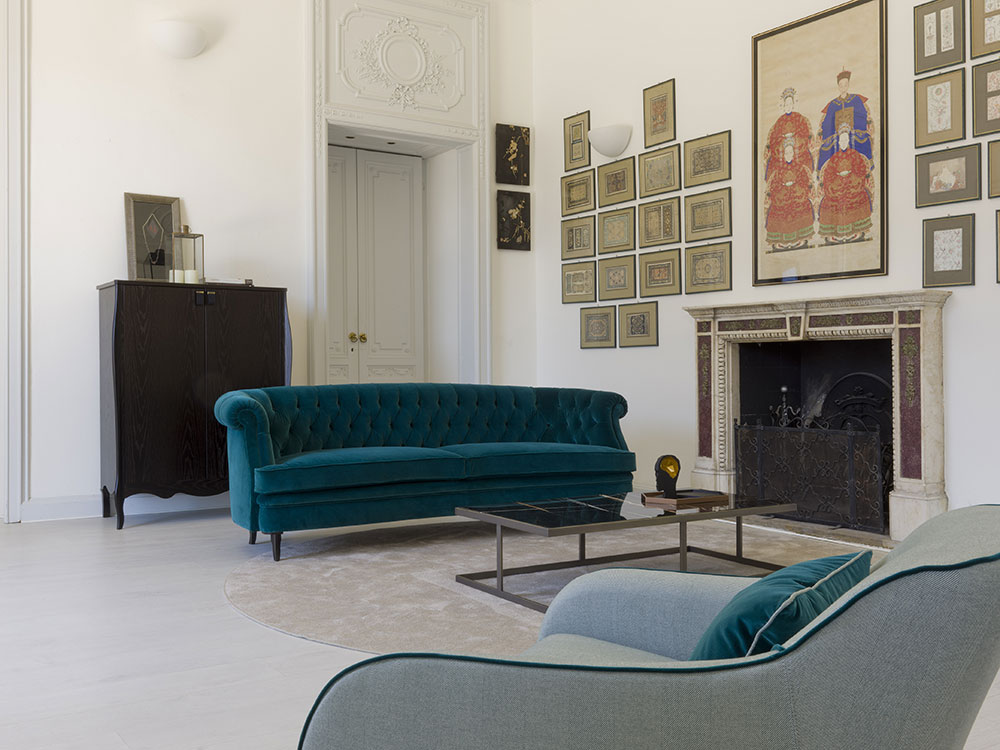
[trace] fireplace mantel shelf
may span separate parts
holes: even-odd
[[[691,306],[682,308],[697,320],[701,320],[724,317],[733,318],[766,314],[780,314],[850,309],[856,312],[932,306],[941,308],[953,292],[948,291],[930,290],[901,292],[887,292],[868,295],[856,295],[841,297],[812,298],[777,301],[742,303],[708,306]]]

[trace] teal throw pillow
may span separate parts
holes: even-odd
[[[740,592],[721,610],[700,639],[691,656],[690,660],[708,660],[741,657],[764,652],[783,642],[807,625],[844,593],[868,575],[872,556],[870,552],[841,555],[802,562],[779,570],[761,579]]]

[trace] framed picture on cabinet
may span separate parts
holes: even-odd
[[[590,146],[589,142],[590,120],[590,114],[589,110],[564,118],[564,171],[570,171],[590,165]]]
[[[730,151],[731,131],[725,131],[684,142],[684,185],[689,188],[701,185],[731,179],[731,156]]]
[[[639,204],[639,244],[641,248],[681,242],[680,196]]]
[[[594,215],[590,215],[562,221],[561,260],[570,260],[595,256],[595,219]]]
[[[181,231],[181,222],[179,198],[153,195],[125,193],[124,198],[126,233],[126,244],[129,280],[144,279],[168,281],[173,251],[173,233]]]
[[[619,346],[624,347],[658,346],[658,303],[654,301],[619,305],[618,315],[619,321]]]
[[[973,130],[973,136],[980,136],[1000,132],[1000,59],[972,66]]]
[[[639,275],[640,297],[651,297],[676,295],[681,293],[681,270],[680,247],[656,252],[643,253],[638,256],[639,262]]]
[[[598,206],[604,207],[624,202],[635,200],[635,160],[633,156],[597,167],[598,195]]]
[[[731,188],[724,188],[703,193],[685,196],[685,242],[695,242],[728,236],[732,233],[731,224]]]
[[[884,0],[853,0],[753,37],[753,285],[764,285],[878,275],[887,273],[886,166],[886,4]]]
[[[595,209],[594,176],[594,170],[590,169],[561,177],[561,194],[562,216],[566,216],[593,210]]]
[[[971,11],[970,16],[971,57],[975,58],[994,53],[1000,51],[1000,4],[995,0],[970,0]]]
[[[718,291],[726,291],[731,289],[731,242],[685,248],[686,292],[690,294]]]
[[[596,294],[595,276],[596,270],[595,261],[589,262],[562,264],[562,303],[567,304],[581,302],[596,302]]]
[[[614,348],[616,344],[616,307],[612,305],[586,308],[581,308],[580,323],[580,349],[601,348]]]
[[[621,209],[598,213],[598,253],[615,253],[635,250],[635,206],[631,206]]]
[[[914,73],[918,75],[936,69],[965,62],[965,25],[964,0],[934,0],[915,6],[914,11],[914,44],[915,56]]]
[[[639,197],[644,198],[660,194],[679,190],[681,186],[680,143],[640,154],[638,160]]]
[[[644,147],[649,148],[675,139],[675,79],[671,79],[643,89],[643,105]]]
[[[923,221],[923,288],[969,285],[974,285],[975,214],[927,219]]]
[[[631,255],[602,259],[598,261],[598,299],[602,301],[607,300],[635,298],[635,257]]]
[[[965,69],[961,68],[914,81],[915,121],[915,144],[917,148],[959,140],[965,138]]]
[[[920,208],[938,205],[979,199],[981,195],[981,147],[978,142],[968,145],[926,153],[917,154],[915,158],[916,170],[916,207]]]
[[[530,137],[530,128],[525,126],[517,126],[498,123],[495,128],[496,152],[495,179],[498,184],[507,184],[525,186],[530,185],[530,161],[529,157]]]

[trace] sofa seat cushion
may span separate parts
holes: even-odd
[[[462,456],[466,459],[466,476],[471,477],[497,477],[511,475],[523,476],[548,474],[630,472],[635,470],[635,456],[630,451],[597,445],[545,442],[500,442],[496,443],[473,443],[442,446],[442,449]]]
[[[254,473],[256,493],[269,494],[388,484],[398,482],[431,481],[462,479],[465,475],[465,458],[442,449],[400,446],[371,446],[313,451],[282,458],[279,463],[256,469]]]

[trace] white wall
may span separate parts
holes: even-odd
[[[1000,346],[988,327],[1000,316],[1000,289],[997,285],[995,212],[1000,202],[987,200],[918,211],[914,207],[912,2],[889,2],[888,28],[889,276],[754,288],[751,283],[752,171],[752,99],[751,36],[833,6],[829,0],[689,3],[678,0],[617,0],[614,13],[602,13],[600,24],[584,8],[596,10],[602,3],[567,0],[538,0],[534,5],[534,213],[537,311],[538,383],[619,390],[629,401],[630,413],[622,423],[626,438],[638,455],[637,485],[653,485],[652,464],[657,456],[671,451],[681,457],[686,483],[696,452],[694,325],[682,306],[833,296],[921,288],[921,221],[929,217],[975,212],[977,219],[977,286],[956,288],[945,309],[945,382],[947,489],[953,507],[996,501],[991,491],[1000,403],[992,393],[1000,363]],[[642,88],[676,78],[677,138],[682,141],[722,130],[732,129],[732,181],[733,201],[733,291],[659,298],[660,345],[655,348],[579,350],[579,305],[561,305],[559,242],[560,218],[559,179],[562,175],[562,118],[589,108],[593,127],[620,122],[632,123],[633,139],[622,157],[642,152]],[[592,167],[611,161],[593,152]],[[967,122],[971,122],[971,94],[967,95]]]

